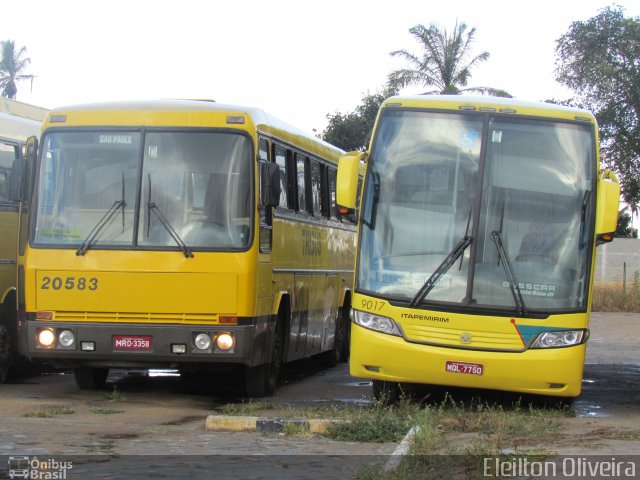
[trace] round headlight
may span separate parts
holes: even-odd
[[[227,351],[233,348],[234,344],[234,339],[232,335],[228,333],[222,333],[216,337],[216,344],[217,348],[223,351]]]
[[[58,335],[58,340],[61,346],[65,347],[69,347],[73,345],[75,341],[75,337],[72,331],[68,330],[64,330]]]
[[[209,335],[204,333],[199,333],[196,337],[194,342],[197,349],[202,350],[208,350],[211,346],[211,339]]]
[[[39,331],[37,335],[37,341],[40,346],[47,348],[51,348],[55,343],[55,335],[53,329],[47,328]]]

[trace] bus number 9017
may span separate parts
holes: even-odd
[[[98,289],[98,279],[95,277],[88,278],[82,277],[55,277],[43,276],[40,289],[45,290],[81,290],[79,291],[88,290],[93,291]]]

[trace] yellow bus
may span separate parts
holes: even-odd
[[[76,383],[83,390],[103,387],[110,368],[173,368],[185,373],[223,371],[243,375],[246,393],[254,397],[273,393],[282,364],[313,355],[329,366],[346,357],[356,227],[341,218],[336,207],[337,161],[342,151],[271,116],[259,109],[225,105],[210,101],[170,100],[151,102],[95,104],[53,110],[45,121],[36,164],[28,237],[19,265],[19,336],[21,352],[31,359],[74,370]]]
[[[19,213],[18,189],[14,188],[16,183],[14,166],[22,156],[26,138],[39,134],[44,116],[44,109],[7,99],[0,99],[0,384],[5,381],[11,366],[15,363],[17,350],[16,337],[16,266]]]
[[[486,97],[444,96],[420,96],[387,98],[379,112],[369,152],[362,154],[355,152],[341,157],[338,178],[338,203],[346,207],[355,207],[357,169],[361,161],[366,159],[366,174],[362,193],[352,318],[350,371],[353,376],[372,379],[375,397],[395,400],[405,383],[501,390],[570,398],[580,394],[586,344],[596,244],[611,240],[616,229],[619,186],[614,174],[600,171],[596,120],[589,112],[552,105]]]

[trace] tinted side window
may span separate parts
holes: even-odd
[[[286,152],[284,148],[280,146],[276,145],[274,148],[274,155],[275,161],[278,165],[280,170],[280,200],[279,205],[282,207],[289,207],[289,204],[287,200],[287,187],[288,183],[287,180],[286,157]]]
[[[297,186],[297,210],[301,212],[308,210],[308,205],[306,199],[306,159],[303,155],[296,154],[296,164]]]
[[[312,212],[316,217],[322,215],[322,200],[321,177],[321,166],[316,160],[311,160],[310,163],[311,196]]]

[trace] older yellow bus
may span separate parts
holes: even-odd
[[[397,398],[402,382],[503,390],[562,397],[574,397],[580,394],[586,343],[596,243],[610,241],[616,228],[619,186],[613,174],[600,171],[596,120],[589,112],[546,104],[485,97],[443,96],[391,97],[381,106],[369,152],[365,153],[366,173],[362,195],[354,294],[350,369],[353,376],[372,379],[375,396]],[[339,160],[338,203],[348,207],[355,206],[357,170],[363,154],[351,153]]]
[[[4,382],[11,367],[15,363],[17,350],[16,335],[16,267],[18,228],[20,215],[17,182],[14,166],[22,156],[25,143],[28,137],[39,134],[46,111],[45,109],[1,97],[0,102],[0,383]]]
[[[229,371],[242,373],[247,393],[253,397],[273,393],[282,363],[315,355],[329,366],[346,357],[356,227],[340,217],[335,204],[337,163],[341,151],[278,120],[259,109],[224,105],[209,101],[168,101],[100,104],[54,109],[45,121],[36,164],[28,237],[19,266],[19,334],[21,352],[31,359],[74,369],[76,382],[82,390],[102,387],[110,368],[175,368],[185,372]]]

